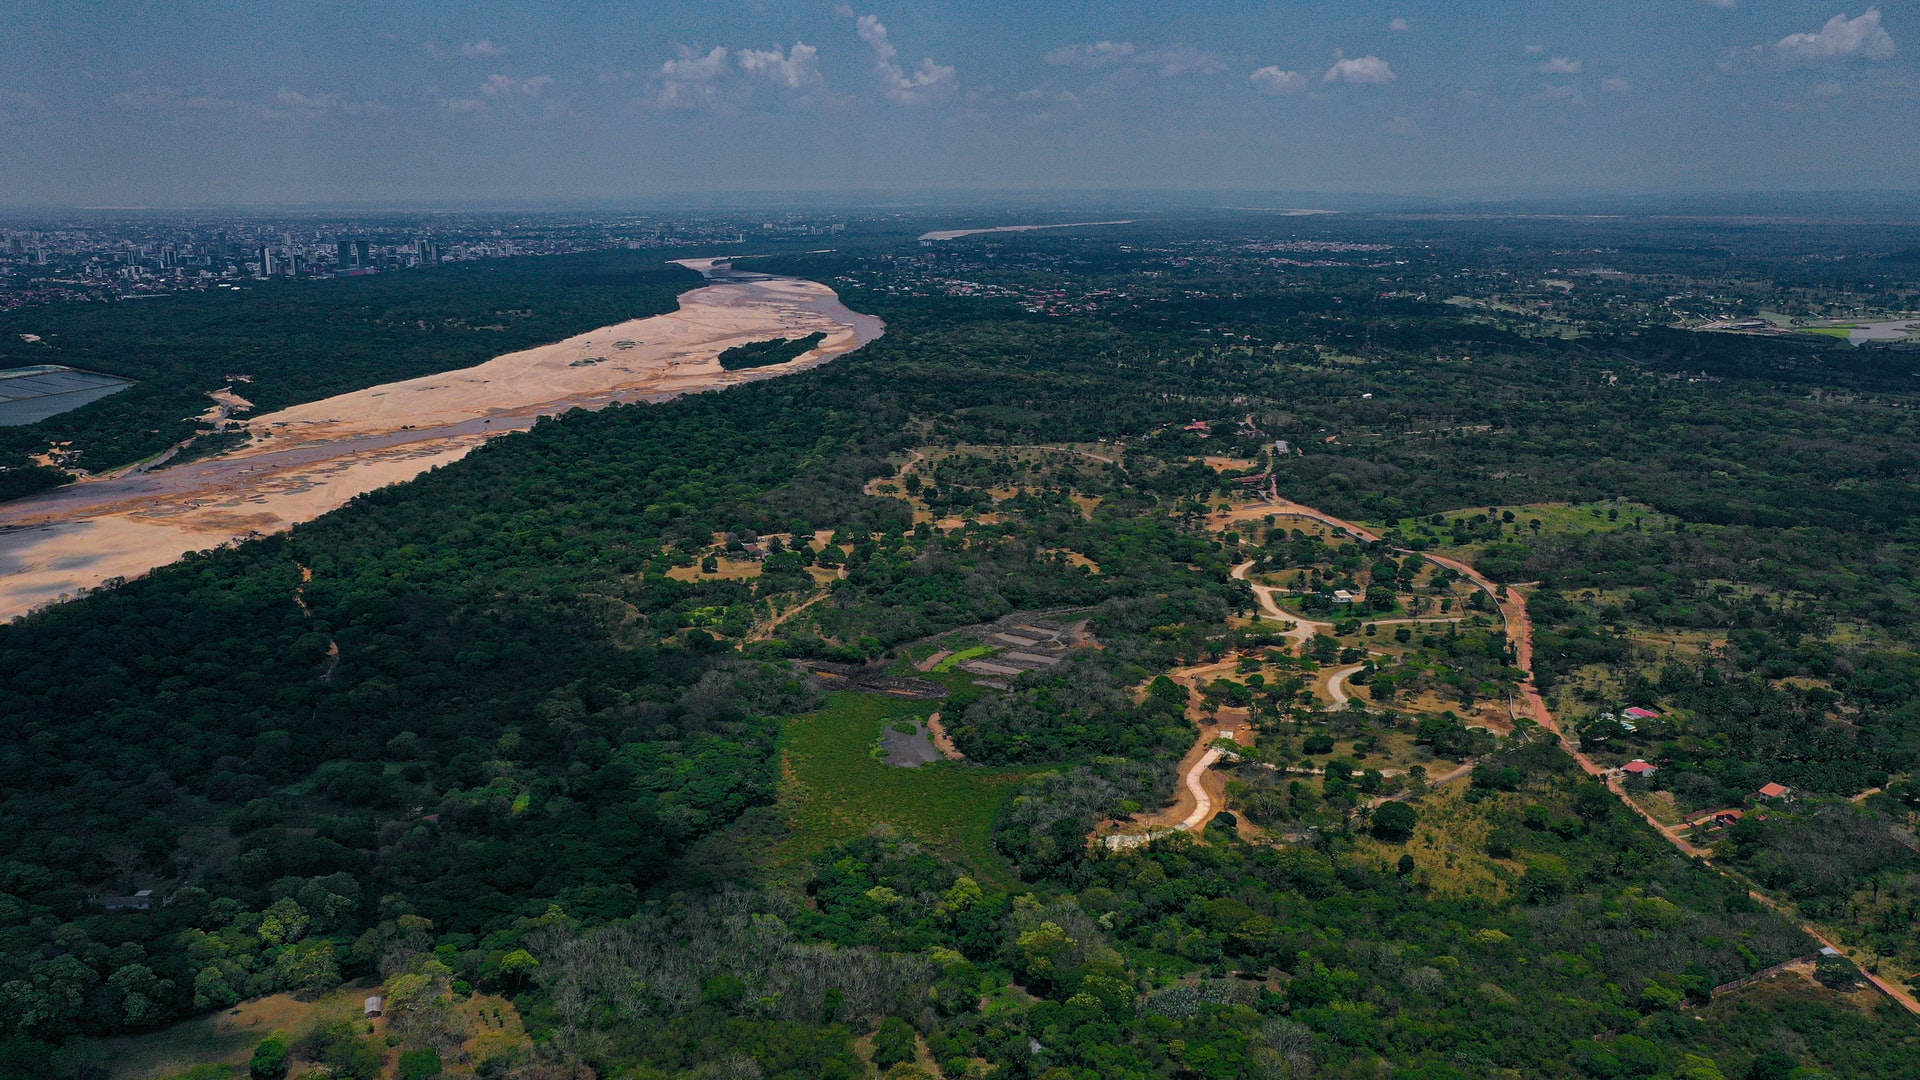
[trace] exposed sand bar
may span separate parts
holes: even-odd
[[[922,241],[948,240],[973,235],[999,233],[1016,233],[1040,230],[1112,225],[1133,224],[1133,218],[1124,220],[1076,222],[1053,224],[1035,224],[934,231],[927,232],[917,238]]]
[[[364,389],[254,418],[245,425],[255,439],[241,450],[200,462],[82,482],[27,500],[0,505],[0,619],[7,619],[118,577],[136,577],[192,551],[282,530],[330,511],[354,497],[457,460],[489,438],[531,427],[540,416],[620,402],[653,401],[785,375],[817,366],[882,335],[882,321],[847,310],[829,287],[805,280],[732,272],[724,260],[682,260],[714,282],[681,295],[678,311],[611,326],[464,369]],[[736,372],[722,371],[717,354],[740,343],[824,333],[820,346],[785,364]]]

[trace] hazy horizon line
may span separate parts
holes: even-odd
[[[277,202],[79,204],[0,202],[0,215],[44,214],[181,213],[221,214],[432,213],[519,212],[578,213],[690,208],[753,211],[777,208],[943,210],[952,209],[1034,207],[1056,204],[1156,205],[1168,209],[1255,213],[1308,209],[1365,212],[1394,209],[1487,208],[1524,206],[1633,205],[1709,201],[1743,203],[1765,200],[1866,204],[1909,203],[1920,210],[1920,188],[1845,188],[1705,189],[1628,192],[1595,191],[1494,194],[1446,193],[1411,195],[1388,192],[1247,189],[1055,188],[814,189],[810,188],[684,191],[604,196]],[[1247,201],[1276,202],[1275,206],[1245,205]]]

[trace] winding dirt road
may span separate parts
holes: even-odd
[[[1282,632],[1284,636],[1301,644],[1308,642],[1318,633],[1331,633],[1332,623],[1310,620],[1282,609],[1274,598],[1279,590],[1251,580],[1248,575],[1255,562],[1250,560],[1232,567],[1230,574],[1232,578],[1246,583],[1255,596],[1265,616],[1295,624],[1289,629]]]
[[[1524,597],[1518,588],[1500,588],[1468,564],[1452,558],[1396,548],[1405,554],[1415,554],[1458,572],[1488,594],[1500,612],[1515,653],[1515,667],[1527,675],[1520,688],[1527,713],[1540,727],[1554,735],[1560,746],[1586,775],[1601,779],[1609,791],[1685,855],[1744,885],[1745,879],[1713,864],[1710,850],[1694,845],[1683,836],[1685,825],[1665,825],[1631,798],[1615,774],[1576,748],[1545,702],[1532,675],[1533,629]],[[1380,537],[1357,525],[1310,508],[1282,501],[1288,512],[1314,519],[1368,541],[1379,541]],[[1920,1017],[1920,1000],[1894,984],[1862,968],[1862,974],[1869,982],[1912,1014]],[[1785,905],[1749,887],[1751,896],[1778,912],[1796,919],[1803,931],[1819,943],[1845,955],[1846,950],[1800,919]],[[1445,783],[1471,771],[1465,765],[1433,783]]]
[[[1331,670],[1325,687],[1328,698],[1334,705],[1344,707],[1351,699],[1344,689],[1349,678],[1363,669],[1365,663],[1356,663],[1336,668]]]

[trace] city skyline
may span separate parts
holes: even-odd
[[[1912,161],[1920,157],[1920,76],[1907,47],[1916,12],[1907,4],[1671,0],[1652,6],[1608,1],[1566,10],[1499,2],[1464,12],[1434,3],[1361,3],[1332,14],[1299,5],[1190,4],[1172,18],[1164,6],[1125,2],[1093,8],[819,3],[552,10],[518,2],[443,8],[215,3],[181,8],[5,5],[13,32],[0,47],[0,135],[18,150],[0,162],[0,185],[10,206],[175,206],[591,200],[759,192],[1301,191],[1465,198],[1744,190],[1913,190]]]

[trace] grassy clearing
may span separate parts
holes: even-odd
[[[889,722],[922,720],[937,708],[938,702],[847,692],[830,693],[827,708],[792,721],[786,729],[783,748],[783,780],[780,809],[792,830],[774,853],[775,866],[797,872],[811,855],[883,823],[908,831],[947,856],[966,863],[977,872],[1006,883],[1012,875],[991,847],[992,824],[1022,773],[942,761],[912,769],[888,767],[867,753]]]
[[[995,647],[982,644],[958,650],[948,656],[935,666],[934,671],[943,673],[951,672],[959,663],[993,654],[996,650]]]
[[[1420,818],[1413,838],[1404,845],[1382,843],[1364,836],[1356,838],[1355,853],[1363,860],[1384,868],[1392,868],[1403,854],[1412,855],[1419,878],[1430,886],[1433,895],[1450,898],[1503,898],[1524,868],[1517,862],[1495,859],[1485,853],[1485,845],[1492,828],[1481,809],[1461,798],[1466,782],[1459,781],[1412,802]]]
[[[1684,817],[1672,792],[1663,789],[1635,795],[1635,801],[1657,820],[1666,825],[1673,825],[1681,823]]]
[[[1538,535],[1573,535],[1616,531],[1632,527],[1637,520],[1644,529],[1668,526],[1672,519],[1646,506],[1622,500],[1611,500],[1576,504],[1555,503],[1525,504],[1494,507],[1497,514],[1511,511],[1516,519],[1508,524],[1509,535],[1524,541]],[[1427,550],[1458,555],[1469,555],[1485,546],[1484,541],[1455,546],[1449,542],[1449,528],[1454,520],[1487,514],[1488,506],[1477,506],[1445,511],[1440,515],[1447,525],[1431,527],[1438,533],[1437,542]],[[1392,523],[1368,521],[1361,524],[1379,533]],[[1419,519],[1404,519],[1403,527],[1411,536],[1410,526]],[[1528,523],[1538,519],[1542,526],[1536,535]]]
[[[295,1038],[320,1020],[358,1016],[359,1004],[373,990],[364,984],[339,988],[313,1001],[300,1001],[290,994],[279,994],[247,1002],[225,1011],[189,1020],[157,1031],[99,1041],[91,1045],[94,1055],[112,1080],[147,1080],[182,1072],[196,1064],[225,1064],[244,1067],[256,1046],[276,1030]]]
[[[746,580],[759,577],[763,570],[762,564],[756,560],[738,559],[723,556],[716,560],[717,572],[705,573],[698,567],[676,567],[668,570],[666,576],[672,579],[682,581]]]
[[[276,1031],[294,1040],[317,1025],[361,1018],[364,997],[379,991],[371,981],[342,986],[310,1001],[282,993],[246,1002],[228,1010],[196,1018],[155,1031],[93,1042],[84,1051],[89,1061],[100,1066],[108,1080],[153,1080],[182,1073],[196,1065],[228,1065],[242,1078],[255,1047]],[[459,1027],[468,1033],[462,1047],[476,1063],[530,1044],[519,1014],[511,1002],[495,995],[477,994],[454,1005]],[[374,1020],[375,1032],[385,1034],[385,1020]],[[389,1067],[399,1052],[388,1051]],[[293,1075],[304,1074],[298,1060]]]

